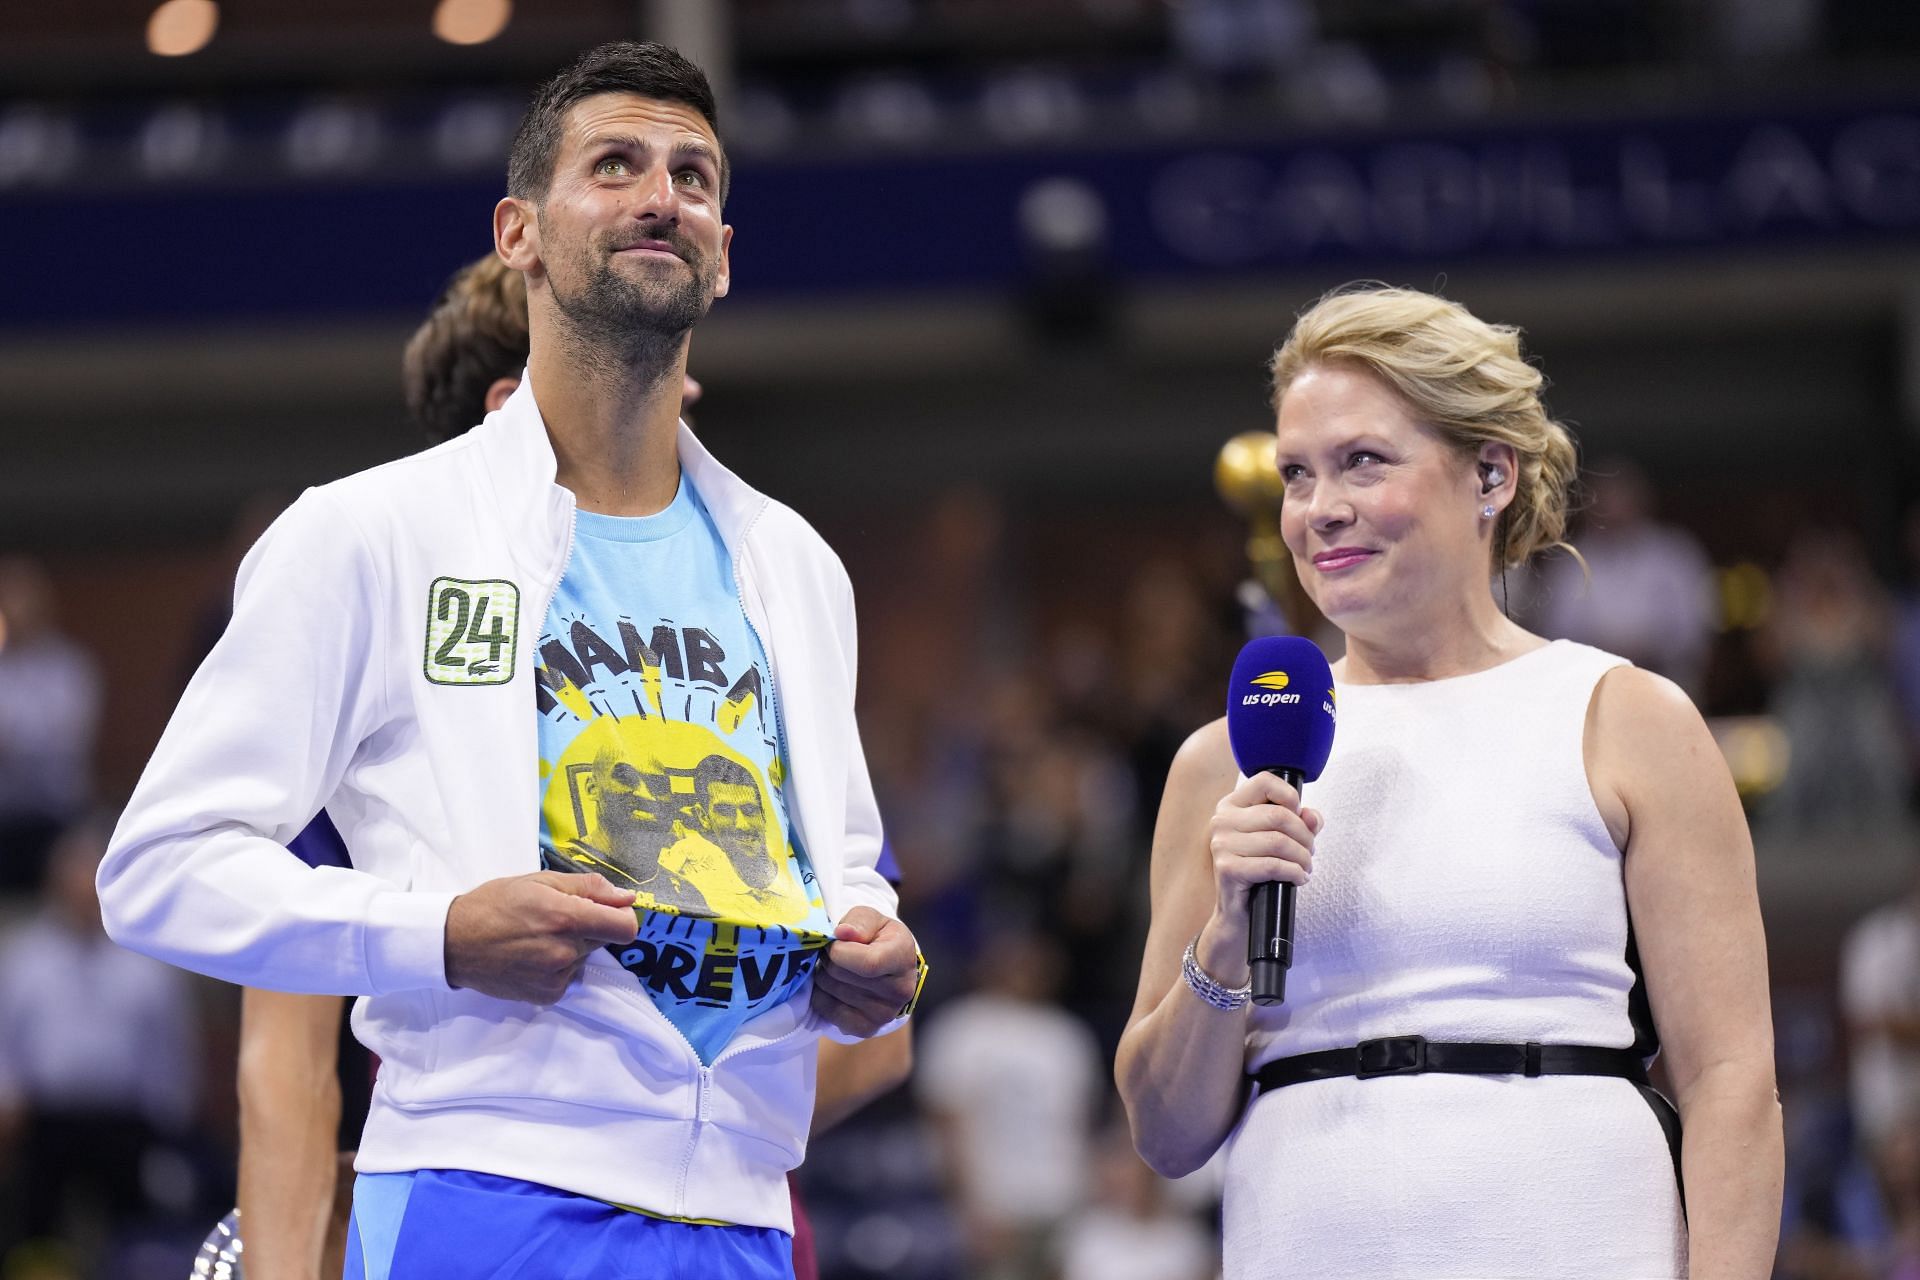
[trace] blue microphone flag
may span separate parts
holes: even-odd
[[[1331,750],[1336,716],[1334,687],[1328,660],[1315,643],[1302,637],[1256,637],[1239,652],[1230,680],[1226,716],[1231,748],[1240,770],[1249,776],[1264,770],[1297,770],[1305,782],[1318,779]]]

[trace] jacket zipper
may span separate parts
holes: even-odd
[[[686,1205],[686,1190],[696,1149],[704,1127],[710,1122],[711,1098],[714,1071],[723,1063],[734,1057],[775,1048],[811,1033],[804,1016],[799,1025],[789,1032],[773,1040],[753,1045],[733,1045],[722,1051],[710,1065],[699,1063],[696,1054],[696,1109],[681,1160],[675,1187],[675,1216],[684,1216]]]
[[[687,1037],[644,992],[637,993],[630,984],[615,979],[614,975],[588,965],[582,979],[605,986],[624,1001],[640,1006],[666,1026],[687,1050],[687,1055],[694,1067],[695,1107],[691,1128],[682,1153],[675,1183],[674,1204],[669,1214],[680,1216],[684,1212],[686,1187],[701,1130],[709,1122],[713,1073],[721,1063],[740,1055],[774,1048],[811,1033],[805,1018],[791,1031],[775,1039],[757,1044],[728,1046],[711,1064],[702,1064]]]
[[[583,971],[583,979],[598,982],[651,1013],[684,1046],[696,1072],[696,1109],[693,1129],[689,1136],[675,1188],[675,1212],[684,1207],[686,1179],[689,1173],[695,1143],[707,1110],[710,1081],[709,1068],[701,1064],[697,1052],[683,1031],[643,992],[636,997],[625,984],[612,981],[612,975],[599,976],[600,972],[589,964]],[[567,532],[559,571],[548,590],[540,618],[540,627],[544,625],[565,575],[577,533],[577,504],[570,502]],[[736,587],[738,591],[738,575],[736,566]]]
[[[756,624],[745,597],[743,564],[748,538],[767,506],[764,501],[744,527],[739,538],[740,555],[730,555],[737,600],[742,610],[742,616],[768,662],[767,710],[774,720],[779,758],[784,768],[791,770],[793,766],[783,716],[779,707],[778,677],[774,652]],[[798,846],[804,854],[816,886],[821,889],[824,904],[825,895],[818,867],[806,845]],[[787,812],[791,823],[797,799],[790,771],[786,783]],[[833,905],[825,902],[831,923]]]
[[[783,768],[791,769],[791,757],[788,751],[784,722],[779,710],[777,682],[772,649],[756,624],[745,597],[743,571],[742,566],[751,533],[767,506],[763,502],[743,529],[739,538],[740,554],[731,557],[736,597],[749,630],[767,660],[769,668],[767,686],[767,711],[774,719],[776,742]]]
[[[529,666],[529,671],[536,671],[539,655],[539,635],[563,581],[575,541],[577,525],[577,503],[570,498],[568,504],[568,515],[566,535],[563,545],[563,554],[557,571],[548,587],[541,612],[533,628],[534,660]]]
[[[683,1155],[676,1185],[676,1213],[685,1210],[685,1193],[693,1158],[701,1132],[709,1120],[709,1115],[713,1072],[723,1063],[734,1057],[753,1052],[759,1052],[779,1046],[811,1033],[804,1017],[795,1029],[773,1040],[750,1046],[731,1046],[718,1055],[712,1064],[699,1067],[694,1121]]]

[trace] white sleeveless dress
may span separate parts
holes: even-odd
[[[1331,759],[1305,801],[1325,815],[1311,883],[1298,892],[1295,951],[1285,1005],[1253,1012],[1247,1043],[1248,1070],[1280,1057],[1413,1033],[1438,1040],[1653,1046],[1628,956],[1629,933],[1619,854],[1593,801],[1582,754],[1585,714],[1599,677],[1625,660],[1579,644],[1556,642],[1487,671],[1418,685],[1337,685],[1338,725]],[[1508,1280],[1663,1280],[1686,1277],[1686,1233],[1671,1153],[1655,1113],[1631,1081],[1611,1078],[1434,1075],[1312,1081],[1255,1094],[1227,1148],[1223,1249],[1227,1280]]]

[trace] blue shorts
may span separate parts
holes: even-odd
[[[344,1280],[705,1280],[793,1280],[792,1237],[774,1228],[698,1225],[653,1218],[570,1193],[514,1179],[462,1171],[427,1170],[410,1173],[359,1175],[355,1184]]]

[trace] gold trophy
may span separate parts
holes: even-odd
[[[1216,489],[1228,507],[1248,520],[1249,532],[1246,550],[1253,576],[1242,585],[1238,595],[1252,632],[1270,631],[1274,613],[1289,633],[1318,639],[1325,635],[1326,623],[1302,588],[1280,534],[1279,517],[1285,487],[1275,464],[1276,437],[1272,431],[1250,431],[1229,439],[1220,450],[1213,470]]]

